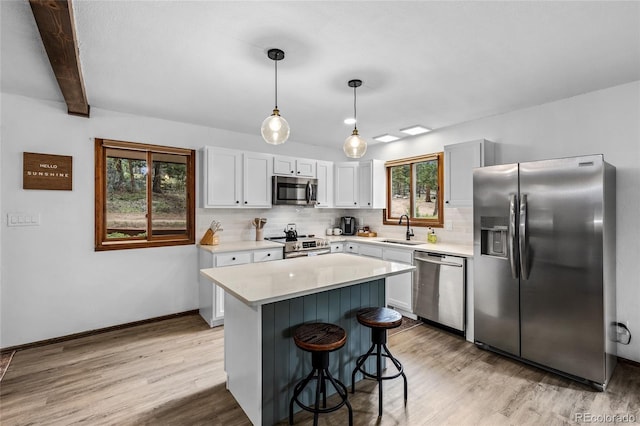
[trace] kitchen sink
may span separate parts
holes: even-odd
[[[389,243],[405,245],[413,246],[414,245],[421,245],[424,243],[420,242],[411,241],[403,240],[382,240],[381,242],[385,243]]]

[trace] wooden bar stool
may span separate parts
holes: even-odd
[[[402,376],[404,381],[404,404],[407,405],[407,379],[402,365],[396,358],[392,356],[386,344],[387,340],[387,330],[398,327],[402,324],[402,315],[395,310],[384,307],[373,307],[359,310],[357,314],[357,319],[359,323],[367,327],[371,328],[371,334],[372,344],[367,353],[359,357],[356,362],[356,366],[352,374],[352,393],[355,393],[355,376],[358,371],[367,377],[377,380],[379,391],[379,416],[382,416],[383,387],[382,380],[390,380]],[[397,369],[399,373],[392,375],[382,376],[382,356],[390,359]],[[367,373],[364,369],[364,363],[375,350],[376,361],[376,374]]]
[[[293,410],[294,402],[304,410],[314,413],[314,426],[318,424],[318,414],[329,413],[337,410],[346,404],[348,409],[350,426],[353,424],[352,408],[348,400],[346,386],[332,376],[329,370],[329,353],[343,347],[346,341],[346,333],[343,328],[333,324],[323,323],[312,323],[299,326],[294,333],[294,341],[299,348],[312,354],[312,372],[295,386],[289,409],[289,423],[293,425]],[[300,394],[311,380],[316,380],[315,406],[311,407],[304,404],[298,399]],[[327,381],[334,387],[341,399],[339,403],[331,407],[326,407]],[[320,408],[320,398],[322,394],[322,408]]]

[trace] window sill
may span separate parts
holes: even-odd
[[[103,242],[96,245],[95,251],[104,251],[119,250],[132,249],[156,247],[161,247],[185,245],[190,245],[195,244],[195,239],[181,239],[177,240],[169,239],[158,240],[150,241],[146,240],[130,241],[121,241]]]

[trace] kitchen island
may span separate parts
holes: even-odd
[[[308,322],[322,321],[338,324],[347,331],[347,344],[341,349],[331,354],[331,372],[347,385],[357,357],[370,347],[369,329],[359,325],[355,316],[360,307],[385,306],[385,277],[410,272],[414,266],[345,254],[330,254],[267,262],[201,270],[202,275],[225,290],[225,322],[224,363],[227,376],[227,387],[253,424],[273,424],[287,417],[289,403],[295,383],[310,371],[311,356],[296,347],[291,336],[296,326]]]

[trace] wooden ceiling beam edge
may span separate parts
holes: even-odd
[[[41,37],[55,76],[60,88],[68,109],[68,114],[80,116],[89,118],[90,112],[90,107],[87,100],[81,68],[72,5],[72,0],[29,0],[30,5]]]

